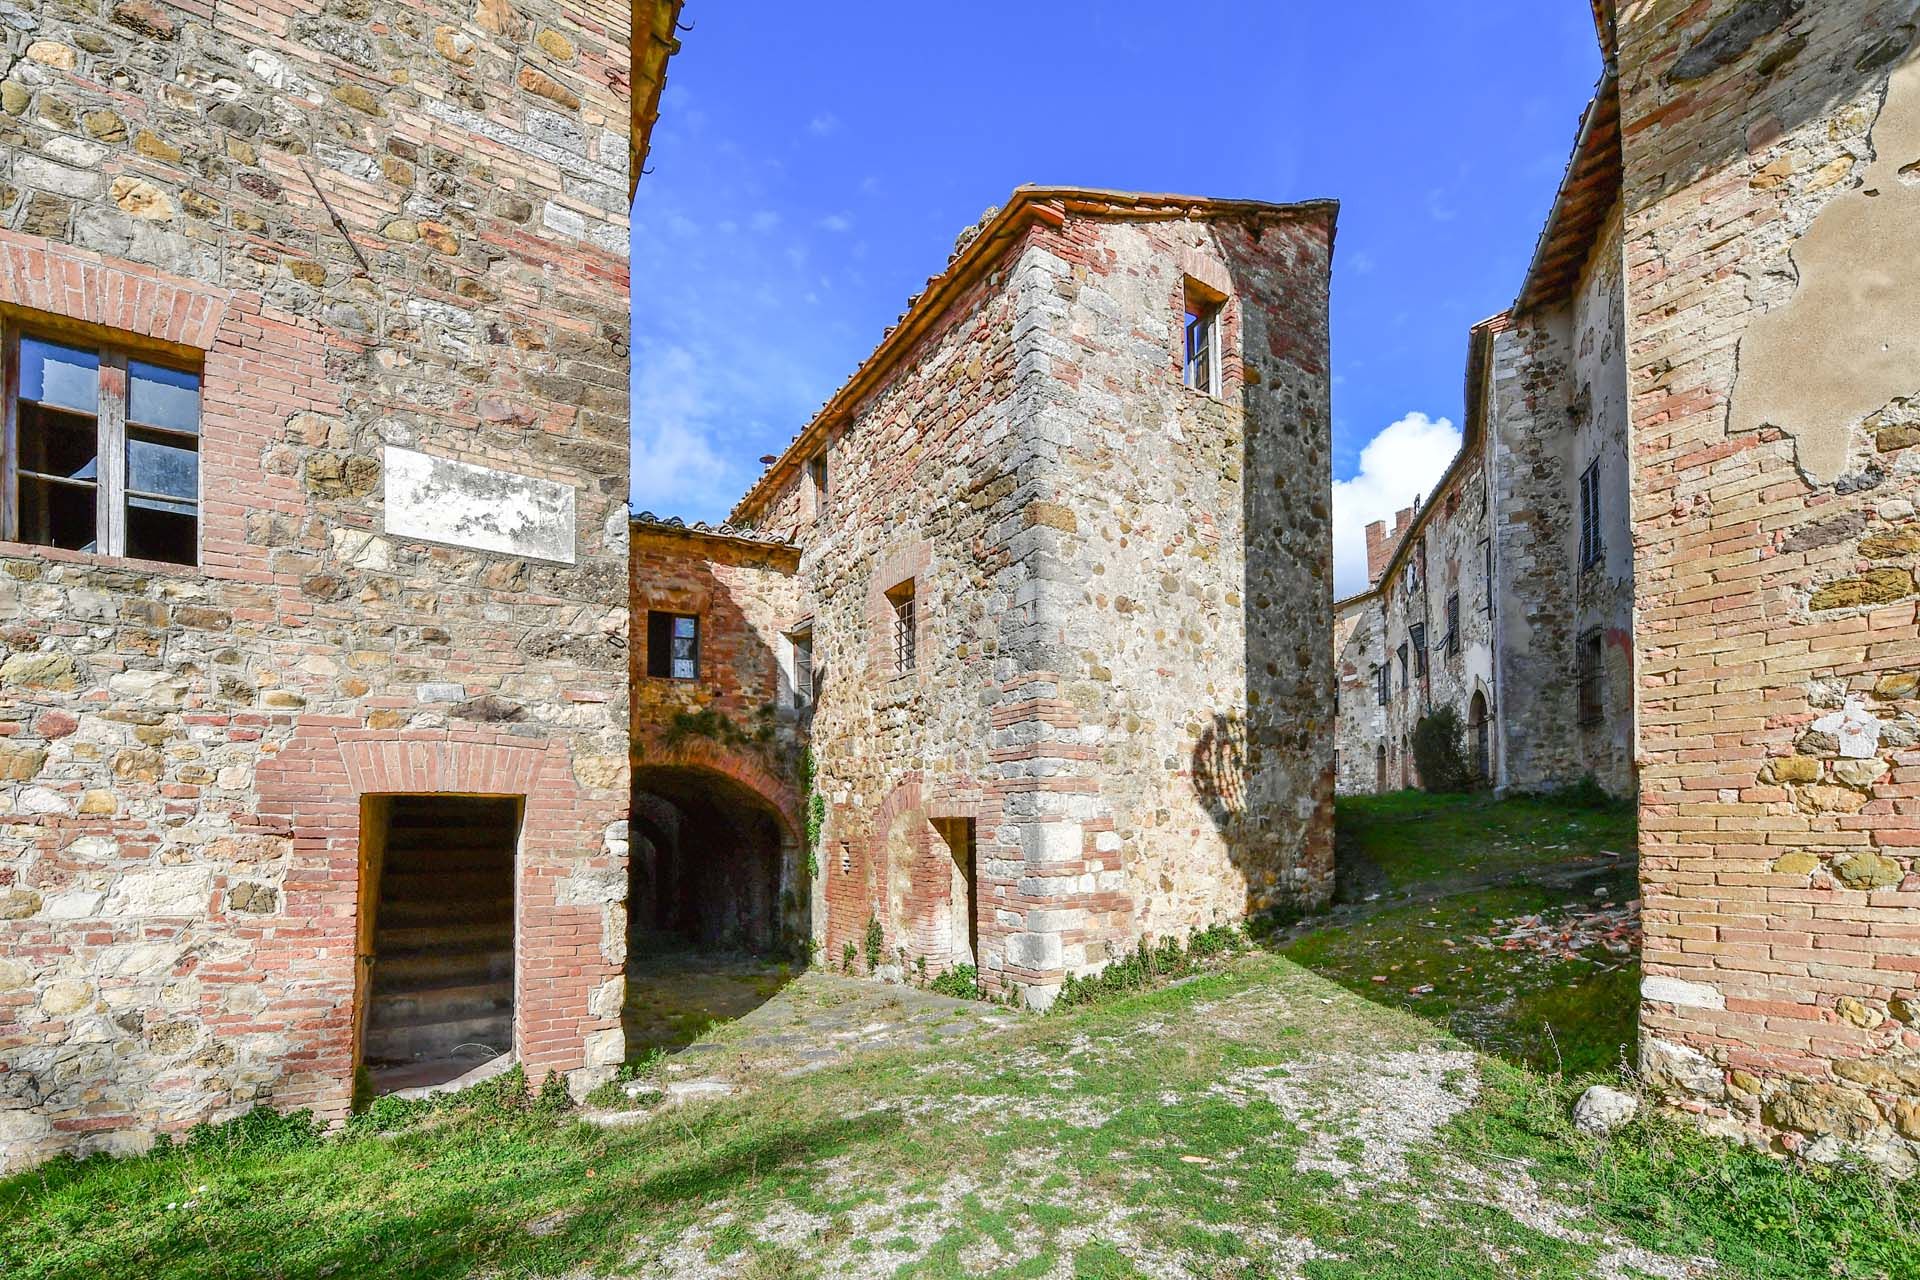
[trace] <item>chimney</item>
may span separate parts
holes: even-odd
[[[1376,584],[1390,557],[1394,544],[1387,540],[1385,521],[1369,522],[1365,529],[1368,586]]]

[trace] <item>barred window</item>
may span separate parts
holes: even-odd
[[[886,593],[893,615],[892,630],[894,665],[896,674],[912,672],[916,667],[917,652],[915,582],[911,578]]]
[[[1578,722],[1584,726],[1599,724],[1604,720],[1604,653],[1602,631],[1596,627],[1582,634],[1577,644]]]
[[[197,371],[154,362],[112,345],[74,345],[11,330],[6,335],[5,385],[4,532],[9,539],[43,546],[192,565],[198,562],[200,483],[200,376]]]

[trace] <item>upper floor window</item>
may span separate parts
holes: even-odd
[[[698,616],[655,611],[648,612],[648,676],[688,681],[698,680],[700,635]]]
[[[1448,595],[1445,606],[1445,614],[1446,630],[1444,644],[1445,652],[1450,656],[1458,655],[1460,648],[1460,607],[1459,594],[1455,592]]]
[[[1212,395],[1220,395],[1220,320],[1225,298],[1188,279],[1185,292],[1183,381],[1185,386]]]
[[[1491,539],[1481,539],[1480,544],[1483,580],[1483,612],[1491,614],[1493,605],[1493,557]]]
[[[1413,648],[1415,675],[1426,677],[1428,656],[1426,628],[1425,623],[1416,623],[1409,627],[1409,639]]]
[[[120,347],[69,345],[26,333],[8,332],[5,405],[7,424],[3,486],[5,535],[13,540],[44,546],[192,565],[198,562],[199,499],[200,374],[140,358]]]
[[[813,706],[817,695],[812,633],[809,628],[791,633],[793,706],[797,709],[804,710]]]
[[[806,466],[807,484],[813,519],[824,518],[827,510],[828,480],[827,456],[824,450],[810,458]]]
[[[1375,666],[1372,671],[1377,705],[1386,706],[1390,701],[1390,677],[1389,668],[1385,666]]]
[[[1579,494],[1580,510],[1580,534],[1579,567],[1584,570],[1598,563],[1602,556],[1603,548],[1600,525],[1599,462],[1597,458],[1581,473]]]
[[[1410,673],[1408,643],[1402,642],[1398,647],[1398,654],[1400,666],[1400,687],[1403,692],[1408,689]]]
[[[894,667],[897,674],[912,672],[916,668],[917,651],[915,582],[911,578],[885,593],[892,612],[892,632]]]

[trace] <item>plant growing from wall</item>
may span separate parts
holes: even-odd
[[[852,940],[848,940],[844,945],[841,960],[842,973],[850,975],[858,955],[858,948]]]
[[[802,750],[800,762],[801,780],[808,870],[810,881],[817,881],[820,875],[819,851],[826,810],[824,797],[815,790],[817,767],[811,749]]]
[[[771,709],[764,707],[755,713],[753,728],[743,728],[724,713],[711,706],[695,711],[676,712],[660,737],[666,746],[675,747],[691,738],[702,738],[728,746],[744,748],[765,746],[772,741],[774,730],[774,719]]]
[[[1464,729],[1456,709],[1444,705],[1419,719],[1412,734],[1412,749],[1422,788],[1429,792],[1454,793],[1470,791],[1478,784],[1478,779],[1466,756],[1464,745]]]
[[[875,915],[871,915],[865,932],[864,945],[867,969],[870,975],[876,972],[885,950],[885,941],[883,928]]]

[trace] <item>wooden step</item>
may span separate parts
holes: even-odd
[[[403,926],[382,918],[375,937],[376,953],[381,956],[434,949],[443,946],[465,949],[496,948],[504,950],[511,948],[513,928],[510,913],[506,919]]]
[[[513,958],[507,943],[508,935],[503,933],[499,944],[465,948],[436,946],[414,950],[382,950],[377,955],[373,979],[377,989],[400,989],[465,982],[476,983],[512,980]]]
[[[369,1012],[369,1027],[383,1030],[399,1026],[426,1026],[450,1021],[506,1014],[511,1010],[513,986],[511,981],[493,981],[464,985],[433,986],[395,990],[381,990],[376,970],[376,984]]]
[[[511,903],[513,895],[512,880],[496,870],[442,869],[417,871],[397,869],[390,866],[383,877],[383,902],[428,902],[495,900]]]
[[[496,1052],[504,1052],[511,1048],[512,1032],[510,1009],[484,1015],[369,1029],[364,1056],[370,1063],[414,1061],[423,1058],[447,1056],[463,1045],[484,1045]]]

